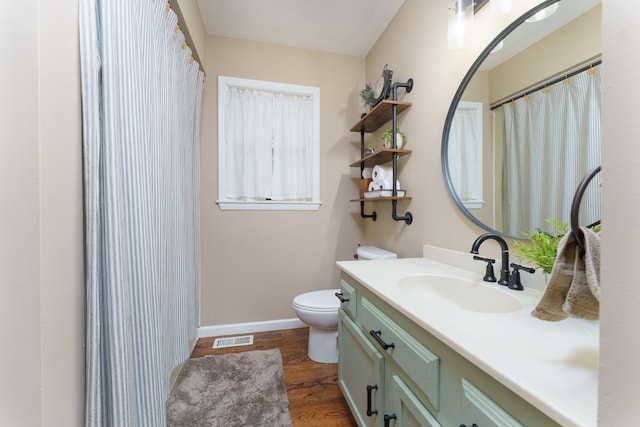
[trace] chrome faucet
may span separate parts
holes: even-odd
[[[500,273],[500,278],[497,283],[505,286],[509,286],[510,282],[509,257],[509,250],[507,242],[501,237],[495,234],[487,233],[480,236],[475,240],[473,244],[470,253],[478,255],[479,248],[484,241],[489,239],[496,240],[501,247],[502,259],[502,263]]]

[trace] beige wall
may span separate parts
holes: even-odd
[[[207,77],[204,90],[201,153],[201,244],[202,254],[201,297],[201,325],[205,326],[295,318],[291,305],[292,298],[303,292],[338,287],[338,275],[335,260],[351,259],[357,244],[362,241],[363,225],[356,213],[359,206],[348,199],[357,197],[357,169],[348,165],[359,156],[358,135],[348,131],[358,121],[360,113],[357,91],[364,85],[364,59],[211,36],[207,40]],[[219,75],[321,87],[321,208],[317,211],[221,211],[215,202],[217,197],[217,79]]]
[[[77,0],[63,0],[63,4],[46,1],[29,0],[11,5],[11,13],[2,14],[0,29],[3,39],[12,41],[2,44],[4,63],[0,80],[2,97],[0,127],[0,204],[0,281],[3,295],[0,301],[2,352],[0,370],[0,424],[15,426],[78,426],[83,424],[84,396],[82,209],[82,180]]]
[[[81,93],[80,88],[79,55],[75,42],[78,38],[77,18],[74,12],[79,0],[64,0],[64,5],[41,0],[39,4],[40,36],[39,108],[40,112],[40,250],[42,349],[43,426],[73,425],[84,419],[84,301],[82,172]]]
[[[197,1],[198,0],[176,0],[184,19],[187,23],[187,29],[193,41],[194,46],[190,46],[191,50],[196,50],[199,56],[203,67],[206,62],[206,32]]]
[[[0,237],[0,280],[3,296],[0,300],[0,332],[3,348],[0,357],[0,424],[19,425],[40,425],[42,406],[40,364],[42,360],[40,324],[41,320],[40,305],[39,201],[38,130],[33,121],[37,119],[38,107],[37,78],[37,1],[27,1],[16,4],[12,14],[3,13],[0,17],[0,29],[3,39],[10,37],[23,42],[14,44],[2,43],[2,56],[21,63],[24,67],[0,68],[1,76],[0,81],[2,97],[1,107],[0,170]]]
[[[640,115],[640,105],[637,101],[640,85],[638,78],[640,74],[640,7],[621,0],[603,0],[603,44],[604,48],[603,71],[603,106],[602,221],[603,225],[602,268],[603,288],[601,306],[599,418],[601,426],[618,426],[640,417],[640,406],[637,402],[638,388],[640,381],[640,313],[640,291],[636,274],[639,254],[638,247],[640,240],[640,220],[638,214],[640,206],[640,147],[637,143],[640,139],[640,127],[637,122]]]
[[[536,85],[550,77],[602,54],[602,6],[596,6],[551,34],[492,70],[489,75],[490,95],[490,101],[493,103],[531,86]]]

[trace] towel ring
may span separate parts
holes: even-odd
[[[583,178],[578,187],[574,196],[571,209],[571,231],[574,236],[576,242],[584,251],[584,237],[579,228],[579,220],[578,222],[580,204],[584,193],[588,185],[594,176],[598,174],[601,170],[601,166],[598,166],[592,170]]]

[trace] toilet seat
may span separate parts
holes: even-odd
[[[333,290],[328,290],[314,291],[298,295],[294,299],[292,304],[294,308],[316,312],[335,312],[339,310],[340,306],[340,302],[335,295],[336,292],[340,292],[338,288]]]

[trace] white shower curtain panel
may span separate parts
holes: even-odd
[[[539,227],[552,233],[551,227],[546,219],[556,219],[563,223],[570,223],[571,204],[576,190],[583,177],[601,163],[601,128],[600,123],[601,101],[601,64],[572,77],[509,103],[503,106],[505,146],[503,200],[505,233],[514,236],[522,236],[525,230],[533,232]],[[580,210],[581,224],[588,225],[600,218],[600,193],[597,185],[590,185],[585,193]]]
[[[80,27],[84,144],[86,245],[86,425],[91,426],[163,426],[165,422],[165,404],[169,391],[169,380],[173,369],[188,357],[189,345],[196,333],[200,274],[199,233],[199,123],[203,76],[196,62],[190,63],[191,50],[182,48],[184,36],[176,31],[177,17],[162,0],[80,0]]]

